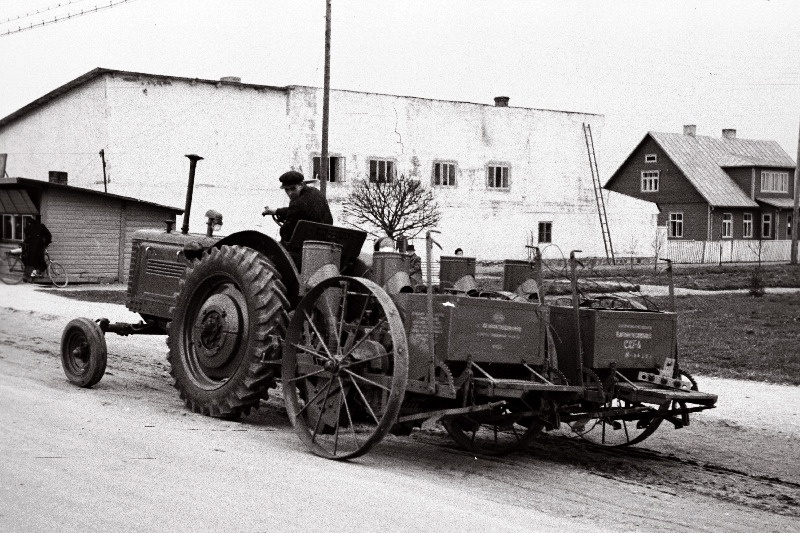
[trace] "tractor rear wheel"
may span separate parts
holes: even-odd
[[[221,418],[234,419],[258,406],[260,399],[266,397],[268,388],[273,382],[273,369],[287,320],[288,301],[285,296],[285,288],[272,264],[259,252],[243,246],[223,246],[211,250],[188,267],[179,285],[178,295],[168,330],[169,362],[174,383],[186,405],[193,412]]]
[[[69,322],[62,333],[61,344],[61,357],[62,367],[69,381],[80,387],[88,388],[98,383],[102,378],[106,369],[107,361],[107,347],[103,331],[95,321],[87,318],[76,318]]]

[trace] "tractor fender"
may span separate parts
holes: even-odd
[[[276,240],[264,234],[254,230],[247,230],[228,235],[215,243],[214,247],[219,248],[224,245],[235,245],[244,246],[255,250],[265,255],[272,263],[281,276],[281,280],[286,288],[286,295],[293,309],[299,300],[299,283],[300,275],[295,264],[287,250]]]

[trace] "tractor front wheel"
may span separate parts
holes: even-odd
[[[98,383],[103,377],[107,363],[107,347],[103,331],[97,323],[87,318],[76,318],[69,322],[62,333],[61,344],[61,357],[62,367],[68,380],[79,387],[89,388]]]

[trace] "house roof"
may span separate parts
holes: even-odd
[[[57,189],[74,191],[88,195],[108,199],[114,199],[146,206],[156,207],[173,212],[177,214],[182,214],[185,210],[178,208],[141,200],[135,198],[83,188],[60,184],[39,180],[24,178],[2,178],[0,181],[0,191],[6,191],[10,192],[22,188]]]
[[[58,98],[64,94],[103,75],[110,74],[116,76],[124,76],[139,77],[151,79],[174,80],[215,85],[232,85],[238,87],[252,88],[258,90],[273,90],[285,92],[289,92],[296,88],[306,88],[319,89],[315,87],[305,86],[300,85],[276,86],[247,83],[223,79],[217,80],[153,74],[112,69],[98,67],[59,87],[5,117],[0,120],[0,128],[5,126]],[[490,107],[497,107],[493,104],[440,100],[418,97],[402,96],[409,99],[461,103]],[[594,113],[564,111],[508,106],[512,109],[547,111],[555,111],[561,113],[602,116]],[[384,96],[401,96],[378,93],[336,89],[335,92],[345,93],[374,94]]]
[[[711,205],[717,207],[758,207],[758,204],[745,193],[723,169],[731,167],[751,167],[755,166],[785,168],[794,168],[794,162],[785,152],[776,141],[719,138],[706,136],[695,136],[676,133],[648,132],[639,144],[636,149],[650,137],[654,140],[705,200]],[[615,179],[631,158],[636,148],[608,181],[606,187]]]

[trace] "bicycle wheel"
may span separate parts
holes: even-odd
[[[0,281],[6,284],[18,284],[23,281],[24,273],[24,268],[19,260],[12,258],[7,261],[8,272],[0,273]]]
[[[53,284],[57,287],[61,288],[65,287],[68,283],[68,276],[66,271],[62,265],[54,261],[50,261],[48,265],[47,272],[48,276]]]

